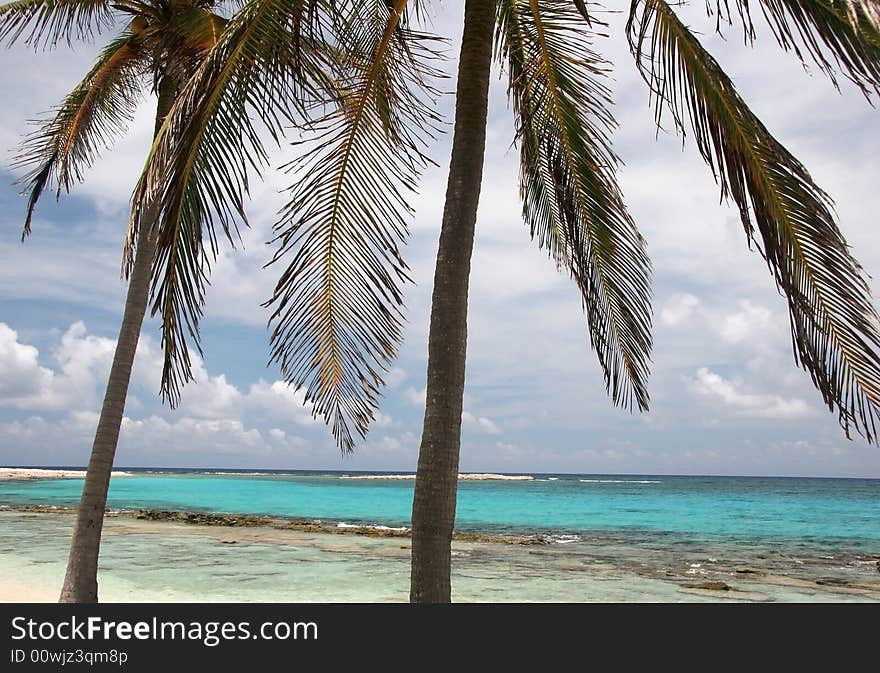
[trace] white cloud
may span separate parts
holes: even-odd
[[[171,422],[156,415],[140,420],[124,419],[121,434],[120,445],[126,447],[126,451],[142,451],[147,454],[158,447],[164,453],[174,451],[182,451],[189,454],[203,452],[236,454],[258,452],[268,452],[269,446],[257,428],[247,428],[240,420],[226,419],[200,419],[189,417],[182,417]]]
[[[55,410],[69,408],[80,409],[94,407],[98,400],[97,383],[106,379],[113,353],[114,341],[88,335],[83,322],[76,322],[64,333],[54,358],[58,366],[57,372],[39,364],[39,350],[33,346],[20,343],[16,332],[4,323],[0,323],[0,404],[34,410]]]
[[[687,322],[700,305],[699,299],[693,295],[688,293],[682,293],[674,296],[667,301],[660,313],[660,320],[664,325],[673,326],[681,325]]]
[[[0,323],[0,404],[29,408],[39,408],[45,405],[47,396],[51,390],[54,380],[54,372],[38,364],[39,353],[36,348],[19,342],[17,333],[4,323]]]
[[[178,409],[180,413],[199,418],[210,418],[217,419],[239,415],[243,399],[242,393],[226,379],[225,374],[213,376],[208,373],[201,358],[195,353],[190,353],[193,379],[182,388],[180,402]],[[157,342],[149,334],[142,334],[139,340],[132,379],[147,389],[153,395],[158,394],[160,388],[163,354]]]
[[[739,304],[739,310],[725,316],[722,320],[719,331],[721,336],[726,342],[736,344],[751,340],[759,341],[769,330],[773,321],[773,314],[769,309],[755,304],[748,300],[741,300]]]
[[[470,427],[478,430],[483,433],[492,435],[501,434],[501,431],[497,424],[487,417],[483,416],[476,416],[465,409],[462,414],[462,425],[467,428]]]
[[[462,421],[463,427],[475,429],[486,434],[500,434],[501,431],[497,424],[487,417],[475,415],[467,410],[462,411]],[[420,390],[410,387],[404,392],[404,396],[408,404],[412,407],[424,409],[426,402],[426,388]],[[472,399],[469,395],[465,394],[463,400],[465,404],[469,403]]]
[[[408,375],[406,371],[399,367],[392,367],[388,373],[384,377],[384,381],[389,389],[397,387],[407,379]]]
[[[62,337],[60,346],[57,351],[56,358],[66,376],[72,379],[78,380],[91,378],[94,371],[107,372],[114,356],[115,340],[89,335],[85,324],[81,321],[77,321],[69,327]]]
[[[304,439],[275,428],[264,432],[235,419],[203,419],[188,417],[167,418],[151,415],[140,419],[124,417],[115,464],[133,466],[187,466],[201,462],[216,465],[260,458],[295,465],[291,461],[308,454],[311,444]],[[86,464],[98,418],[95,412],[73,412],[57,420],[49,420],[36,416],[0,424],[0,436],[5,439],[0,445],[6,450],[6,442],[27,446],[34,461],[45,464]]]
[[[776,419],[793,419],[807,417],[810,411],[808,404],[804,400],[797,398],[786,399],[778,395],[749,393],[742,391],[742,383],[730,381],[704,367],[698,370],[693,385],[695,392],[704,397],[717,401],[734,410],[737,415],[746,417]]]
[[[405,392],[405,398],[410,406],[424,409],[426,402],[426,387],[419,390],[413,387],[408,387]]]
[[[374,414],[374,420],[370,427],[383,428],[388,428],[396,424],[391,416],[380,411],[376,411]]]
[[[235,386],[227,382],[225,375],[221,374],[217,376],[208,376],[189,383],[184,387],[181,397],[181,409],[194,417],[220,419],[239,414],[242,401],[242,394]]]
[[[82,321],[73,324],[62,336],[54,358],[58,366],[56,370],[40,365],[38,348],[20,342],[17,333],[4,323],[0,323],[0,404],[30,410],[96,409],[102,398],[115,346],[114,340],[88,334]],[[240,417],[245,410],[258,411],[280,421],[304,425],[317,423],[311,416],[312,404],[304,404],[305,394],[281,381],[269,383],[262,379],[251,385],[246,394],[229,382],[225,374],[210,375],[200,357],[192,356],[193,380],[184,386],[177,412],[192,418],[221,420]],[[162,364],[162,354],[155,341],[148,335],[142,335],[139,341],[129,396],[133,395],[134,385],[140,385],[153,394],[158,391]],[[380,412],[375,419],[378,426],[389,426],[394,423],[390,416]]]
[[[415,433],[407,431],[397,434],[369,435],[367,441],[364,446],[358,448],[352,458],[365,461],[367,465],[382,462],[393,465],[398,469],[413,469],[417,458],[419,438]]]
[[[257,383],[251,385],[248,393],[244,402],[249,408],[265,414],[276,421],[301,425],[312,425],[322,422],[313,418],[312,413],[313,404],[305,402],[305,392],[301,390],[296,390],[291,386],[282,381],[276,381],[270,384],[261,378]]]

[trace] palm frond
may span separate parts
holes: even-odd
[[[90,166],[99,153],[124,131],[132,120],[142,85],[141,75],[144,69],[144,55],[138,46],[135,36],[124,34],[109,44],[102,52],[88,74],[65,99],[50,119],[26,137],[15,159],[15,166],[31,169],[20,181],[27,184],[28,204],[22,239],[30,233],[33,211],[43,191],[54,182],[59,196],[62,188],[68,192],[74,181],[81,181],[83,171]]]
[[[778,44],[786,51],[792,52],[805,66],[810,60],[837,86],[840,73],[857,85],[865,95],[880,94],[880,4],[875,0],[757,0],[762,12]],[[745,30],[747,43],[753,41],[757,35],[751,20],[749,0],[734,0]],[[729,0],[716,0],[718,18],[726,11],[730,20]],[[634,12],[639,3],[635,2],[632,7]]]
[[[870,442],[878,442],[876,424],[880,409],[880,324],[860,264],[852,257],[833,217],[831,200],[813,181],[805,167],[778,142],[750,110],[717,63],[663,0],[645,0],[629,28],[631,46],[642,72],[655,94],[658,125],[665,104],[680,127],[688,120],[698,148],[720,184],[722,196],[734,199],[749,241],[757,244],[789,306],[795,360],[808,372],[830,411],[836,410],[847,437],[853,427]]]
[[[419,172],[425,163],[424,143],[435,131],[438,119],[430,104],[434,38],[414,31],[407,22],[406,0],[392,4],[377,0],[353,3],[339,34],[342,53],[347,54],[336,88],[341,100],[314,124],[314,131],[298,145],[299,156],[288,166],[292,181],[291,196],[276,226],[279,247],[272,261],[287,263],[269,302],[273,306],[272,356],[288,382],[306,391],[306,399],[314,403],[314,414],[326,419],[341,450],[350,452],[354,445],[352,430],[364,437],[376,407],[383,372],[394,356],[401,334],[402,296],[399,284],[407,279],[407,268],[398,248],[408,235],[405,218],[410,211],[404,192],[414,189]]]
[[[308,96],[304,82],[321,78],[323,51],[309,41],[320,42],[321,19],[317,14],[315,0],[251,0],[236,14],[182,91],[157,136],[133,196],[131,217],[126,239],[125,270],[131,269],[138,229],[142,226],[157,226],[158,250],[153,273],[152,312],[162,315],[163,367],[161,393],[173,406],[178,402],[182,386],[192,378],[188,339],[200,353],[199,327],[211,263],[218,251],[218,231],[234,244],[239,220],[246,222],[244,203],[250,170],[260,171],[269,159],[261,133],[264,129],[278,142],[286,124],[294,122]]]
[[[533,237],[573,277],[581,293],[591,341],[603,370],[607,388],[614,402],[631,409],[634,401],[642,411],[648,408],[647,380],[651,346],[650,265],[643,241],[625,207],[614,173],[619,162],[611,149],[609,135],[615,124],[610,112],[610,93],[603,80],[605,65],[592,48],[585,20],[569,0],[500,0],[496,43],[509,71],[509,88],[517,123],[517,140],[521,148],[520,192],[523,202],[523,215]]]
[[[202,63],[210,51],[218,42],[229,20],[208,10],[196,6],[184,4],[176,7],[172,17],[158,25],[159,29],[155,33],[157,51],[163,54],[162,63],[168,65],[172,64],[177,75],[185,82]]]
[[[0,6],[0,44],[11,45],[23,38],[25,42],[36,47],[53,48],[60,41],[65,41],[69,44],[75,40],[87,40],[113,25],[112,1],[104,0],[17,0]]]
[[[865,10],[870,8],[873,0],[761,0],[762,10],[778,42],[785,50],[793,52],[802,62],[806,62],[805,51],[834,84],[838,84],[836,74],[838,70],[860,87],[865,94],[880,94],[880,30],[867,19],[871,16]]]
[[[876,34],[880,34],[880,3],[876,0],[848,0],[847,5],[847,12],[851,22],[855,26],[863,30],[867,24],[872,27]]]
[[[583,0],[572,0],[575,7],[577,11],[586,22],[589,25],[591,25],[592,21],[590,14],[585,1]]]

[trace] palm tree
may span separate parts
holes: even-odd
[[[266,137],[278,143],[290,124],[313,136],[296,144],[306,149],[287,167],[303,176],[277,226],[283,252],[294,245],[301,250],[277,283],[273,355],[291,381],[303,371],[314,372],[307,401],[330,422],[342,451],[353,449],[352,426],[363,437],[376,406],[381,371],[393,356],[401,325],[399,281],[406,278],[406,267],[394,241],[406,238],[404,190],[410,189],[427,158],[421,151],[439,119],[430,107],[434,37],[408,29],[405,0],[390,6],[382,0],[337,3],[332,0],[250,0],[228,22],[209,11],[215,3],[110,3],[81,0],[22,0],[0,7],[0,39],[53,46],[60,40],[85,39],[113,24],[113,8],[136,16],[118,44],[127,48],[125,60],[109,46],[90,75],[60,107],[54,120],[27,140],[20,164],[29,167],[30,200],[24,235],[29,234],[32,209],[44,188],[54,179],[61,194],[131,117],[142,75],[152,71],[160,102],[152,147],[133,196],[122,267],[130,282],[123,322],[77,519],[61,601],[97,601],[97,560],[110,475],[136,343],[150,294],[153,314],[160,313],[164,358],[160,392],[173,406],[191,375],[188,342],[200,350],[198,328],[211,259],[217,252],[217,228],[232,242],[238,219],[246,221],[243,203],[251,171],[267,164]],[[309,355],[287,359],[294,345]]]
[[[462,42],[458,88],[456,130],[437,262],[430,327],[426,409],[414,498],[411,601],[449,602],[451,538],[454,521],[466,344],[467,281],[483,152],[482,131],[486,119],[487,37],[495,19],[495,53],[508,72],[521,156],[520,188],[524,219],[541,247],[547,247],[558,266],[568,271],[581,292],[592,343],[604,372],[606,386],[615,404],[647,410],[646,383],[651,344],[649,266],[643,242],[625,208],[613,171],[617,162],[607,137],[613,123],[608,92],[601,80],[607,66],[591,48],[590,38],[601,24],[576,0],[498,0],[494,16],[492,0],[465,0],[465,34],[482,36]],[[681,132],[689,126],[703,157],[721,186],[722,197],[731,197],[739,209],[748,242],[757,244],[788,303],[796,359],[808,372],[830,410],[836,410],[845,432],[856,429],[870,442],[877,442],[876,421],[880,411],[880,324],[859,265],[851,255],[831,213],[829,197],[815,184],[806,169],[769,133],[737,93],[731,81],[665,0],[632,0],[627,26],[630,48],[653,96],[658,125],[666,109]],[[880,93],[880,7],[875,0],[760,0],[778,43],[804,60],[811,57],[830,77],[841,71],[867,94]],[[748,40],[755,39],[747,1],[736,2]]]
[[[104,47],[91,70],[55,110],[53,115],[25,140],[17,163],[30,171],[25,178],[29,198],[22,240],[30,233],[34,208],[44,190],[56,184],[56,196],[80,179],[100,151],[127,128],[146,83],[151,82],[158,99],[155,128],[157,134],[178,93],[223,30],[226,19],[211,11],[220,0],[19,0],[0,7],[0,40],[12,44],[21,40],[36,46],[55,47],[59,41],[85,40],[124,21],[122,32]],[[148,302],[151,281],[168,264],[162,253],[170,247],[200,247],[199,221],[178,217],[176,229],[158,221],[158,210],[151,206],[143,227],[129,234],[123,271],[129,282],[120,330],[88,466],[72,538],[66,574],[60,597],[61,602],[97,602],[97,564],[108,489],[134,357]],[[153,311],[163,310],[163,343],[174,338],[178,306],[167,307],[159,294]],[[179,381],[166,358],[162,392],[175,402]],[[201,309],[202,295],[198,293],[185,296],[185,309],[197,319]],[[189,377],[188,358],[181,356],[184,378]],[[201,273],[205,268],[203,255],[195,255]],[[195,336],[196,320],[189,322]]]
[[[377,406],[382,372],[388,368],[400,339],[402,320],[400,283],[408,279],[399,245],[407,238],[405,193],[414,189],[419,172],[429,160],[423,152],[441,121],[432,107],[436,37],[411,29],[407,0],[349,0],[251,0],[233,16],[220,40],[184,88],[159,133],[133,199],[132,230],[154,202],[165,216],[187,205],[202,218],[216,217],[225,227],[236,218],[250,167],[262,170],[269,161],[266,139],[276,142],[294,127],[296,156],[283,168],[292,175],[290,195],[275,226],[277,250],[270,264],[287,262],[268,305],[273,306],[272,355],[287,381],[306,390],[306,401],[330,426],[342,452],[352,451],[356,435],[364,437]]]
[[[481,183],[487,121],[489,73],[492,57],[492,41],[496,0],[466,0],[464,26],[458,71],[453,144],[434,280],[432,303],[425,417],[414,493],[412,531],[411,600],[417,602],[439,600],[433,596],[450,595],[451,555],[451,537],[455,519],[467,334],[467,303],[470,263]]]
[[[160,133],[135,195],[132,228],[154,203],[166,214],[194,202],[198,213],[216,212],[224,226],[233,218],[249,166],[266,164],[265,133],[278,141],[286,123],[298,129],[300,154],[290,163],[291,195],[276,225],[274,264],[286,262],[272,297],[272,355],[289,383],[304,390],[315,415],[325,419],[344,453],[367,431],[400,336],[402,295],[398,286],[408,279],[399,246],[406,240],[407,190],[412,190],[427,159],[423,151],[439,120],[431,108],[435,38],[412,27],[425,0],[252,0],[234,17],[220,41],[181,93]],[[581,0],[465,0],[452,155],[435,277],[430,329],[427,398],[414,500],[411,601],[450,601],[451,539],[454,523],[465,363],[468,278],[483,160],[489,72],[493,53],[507,71],[521,155],[520,187],[524,219],[534,239],[573,280],[582,296],[590,336],[613,401],[627,408],[648,409],[647,377],[650,354],[650,267],[643,240],[627,211],[616,178],[617,162],[609,138],[614,122],[604,78],[609,65],[592,48],[603,26]],[[880,326],[866,283],[831,214],[831,202],[796,159],[766,129],[745,104],[726,75],[665,0],[633,0],[627,27],[631,50],[653,96],[659,124],[665,110],[682,133],[689,127],[722,192],[738,206],[748,241],[757,244],[789,306],[795,355],[848,435],[853,428],[875,443],[880,399]],[[880,14],[876,0],[760,0],[778,43],[804,61],[812,58],[832,79],[841,73],[869,95],[880,91]],[[754,38],[747,2],[735,4],[749,40]]]

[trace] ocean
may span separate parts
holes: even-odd
[[[880,480],[696,476],[529,474],[459,481],[457,531],[508,537],[507,544],[484,542],[457,543],[454,561],[460,600],[880,600]],[[250,600],[355,600],[406,600],[407,540],[345,535],[301,536],[296,546],[281,539],[279,532],[217,542],[229,531],[213,530],[204,535],[187,534],[202,527],[176,525],[172,541],[157,542],[156,531],[145,522],[121,518],[108,529],[101,561],[117,572],[141,551],[154,550],[138,567],[141,575],[153,568],[170,593],[157,599]],[[146,509],[237,514],[313,520],[340,531],[356,526],[393,529],[409,527],[413,480],[406,475],[345,472],[259,472],[224,470],[150,470],[119,468],[133,475],[112,480],[108,508],[119,512]],[[26,506],[75,507],[83,482],[78,479],[0,482],[0,560],[26,574],[28,566],[63,567],[71,518],[20,511]],[[248,569],[260,568],[266,583],[250,577],[238,591],[220,592],[210,569],[223,571],[218,577],[248,576]],[[387,573],[384,586],[366,579],[367,588],[343,582],[350,594],[337,591],[341,575],[363,572],[374,578]],[[172,570],[180,574],[180,556],[201,559],[175,590]],[[347,556],[322,576],[317,565],[329,548]],[[280,570],[276,561],[295,553],[309,583],[306,587],[290,566]],[[725,584],[727,589],[708,589],[697,586],[705,581]],[[280,571],[286,581],[284,590],[271,583]],[[192,587],[204,584],[207,594],[191,594]],[[522,576],[518,585],[505,585],[505,579]]]

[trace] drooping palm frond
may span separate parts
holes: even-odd
[[[39,48],[40,43],[46,48],[55,47],[59,41],[65,41],[69,44],[75,40],[88,40],[101,31],[113,26],[112,2],[107,0],[17,0],[0,6],[0,43],[12,44],[23,38],[25,42]]]
[[[867,23],[874,29],[875,33],[880,34],[880,2],[877,0],[848,0],[847,5],[847,12],[852,24],[863,29]]]
[[[643,0],[629,27],[630,42],[642,73],[654,91],[659,123],[665,104],[680,127],[688,121],[699,150],[720,184],[723,197],[731,197],[738,207],[749,242],[756,242],[788,303],[795,359],[807,370],[829,409],[836,412],[847,435],[853,427],[870,442],[878,442],[876,423],[880,413],[880,323],[859,263],[852,257],[832,214],[830,198],[815,184],[806,169],[769,132],[747,106],[719,66],[664,0]]]
[[[239,220],[246,222],[243,200],[248,190],[248,170],[260,171],[269,159],[260,130],[265,130],[278,142],[286,124],[296,120],[307,97],[305,82],[322,78],[324,52],[317,47],[323,22],[316,8],[322,0],[251,0],[233,17],[208,55],[185,86],[157,136],[133,198],[124,265],[129,270],[134,255],[133,246],[140,226],[157,227],[158,250],[153,273],[152,312],[161,314],[164,358],[161,393],[173,405],[178,402],[182,385],[192,377],[188,341],[201,353],[198,329],[211,262],[218,252],[218,230],[234,244]]]
[[[510,74],[509,90],[517,120],[517,140],[521,148],[520,192],[523,202],[523,215],[532,235],[574,279],[582,295],[591,340],[604,373],[606,386],[614,402],[630,409],[634,401],[642,411],[648,408],[647,380],[651,346],[650,265],[642,239],[624,205],[614,171],[619,161],[611,149],[609,135],[615,124],[610,112],[611,99],[603,79],[605,66],[590,44],[584,19],[570,0],[500,0],[496,43]]]
[[[430,106],[434,38],[413,30],[407,21],[406,0],[391,4],[381,0],[352,3],[339,39],[345,59],[336,88],[340,96],[338,104],[314,124],[315,132],[298,145],[299,156],[288,166],[292,180],[291,196],[276,227],[279,248],[272,261],[286,264],[269,304],[273,306],[272,354],[288,383],[305,390],[307,400],[313,402],[313,414],[324,417],[343,452],[354,447],[353,430],[364,437],[376,407],[383,372],[395,354],[402,325],[400,282],[407,280],[407,269],[398,247],[408,234],[405,217],[410,211],[404,192],[414,189],[419,172],[425,163],[424,143],[434,132],[439,119]]]
[[[31,169],[20,181],[27,184],[28,204],[22,239],[30,233],[32,216],[37,202],[46,187],[55,182],[59,196],[62,188],[68,192],[73,182],[81,180],[83,171],[90,166],[101,150],[109,146],[116,137],[126,130],[133,117],[143,83],[141,76],[145,68],[144,55],[137,43],[137,36],[124,34],[109,44],[101,53],[92,69],[56,110],[53,116],[25,139],[15,161],[17,166]]]
[[[838,87],[837,74],[841,73],[857,85],[865,95],[880,94],[880,4],[875,0],[758,0],[758,4],[778,43],[784,50],[792,52],[804,65],[810,58]],[[734,0],[745,29],[747,41],[754,40],[756,33],[751,21],[749,0]],[[727,6],[728,0],[716,0],[717,4]],[[719,17],[723,10],[719,5],[718,10]]]
[[[585,0],[572,0],[576,10],[586,22],[589,26],[593,23],[588,9]]]

